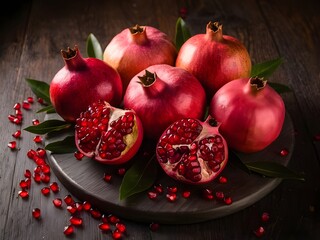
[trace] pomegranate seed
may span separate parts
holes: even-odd
[[[224,199],[224,193],[220,191],[217,191],[216,194],[216,198],[220,200]]]
[[[27,102],[32,103],[34,103],[34,101],[33,97],[28,97],[27,100]]]
[[[166,197],[169,202],[175,202],[177,199],[177,195],[174,193],[170,193],[166,194]]]
[[[26,169],[24,175],[26,178],[31,178],[32,174],[31,176],[31,171],[28,169]]]
[[[126,170],[125,168],[119,168],[117,171],[118,175],[123,176],[125,174]]]
[[[224,203],[228,205],[232,204],[232,198],[231,197],[227,197],[225,198],[224,199]]]
[[[41,143],[42,141],[42,137],[38,135],[34,137],[33,140],[35,143]]]
[[[160,184],[156,184],[158,185],[154,185],[154,189],[156,193],[161,194],[162,194],[164,190],[163,191],[163,186]]]
[[[41,181],[41,175],[38,173],[34,173],[33,176],[34,181],[38,183],[42,182]]]
[[[56,193],[60,191],[60,189],[57,182],[52,182],[50,185],[50,190],[51,188],[52,192]]]
[[[72,234],[74,231],[74,227],[71,225],[69,225],[65,227],[64,230],[64,234],[68,236]]]
[[[76,207],[72,205],[73,206],[67,206],[67,211],[72,214],[76,213],[77,211]]]
[[[48,174],[42,174],[41,177],[41,181],[44,183],[49,183],[50,181],[50,175]]]
[[[21,120],[22,120],[22,114],[23,116],[21,109],[17,109],[16,108],[15,113],[17,115],[17,119],[18,118]],[[19,117],[20,117],[21,118],[19,118]]]
[[[167,191],[170,193],[176,193],[178,190],[179,189],[175,186],[170,186],[172,187],[167,187]]]
[[[34,156],[34,160],[37,165],[40,166],[46,164],[45,160],[44,159],[37,156]]]
[[[182,196],[185,198],[189,198],[191,194],[191,192],[189,191],[183,191]]]
[[[104,223],[108,223],[108,216],[105,214],[103,214],[101,218],[102,222]]]
[[[160,225],[157,223],[151,223],[149,226],[150,230],[154,232],[155,232],[159,229]]]
[[[84,154],[79,151],[76,151],[74,154],[75,158],[78,160],[82,160],[82,159],[84,156]]]
[[[50,166],[47,164],[43,164],[45,165],[41,165],[41,169],[44,174],[46,174],[50,173]]]
[[[25,110],[30,110],[31,106],[29,102],[25,100],[24,100],[22,104],[22,108],[27,109]]]
[[[77,208],[75,209],[79,212],[81,212],[83,208],[83,204],[79,202],[75,202],[72,206],[75,208]]]
[[[28,150],[27,154],[28,158],[33,159],[34,159],[34,158],[37,154],[37,152],[35,150],[31,149],[29,150]]]
[[[112,177],[112,175],[105,173],[104,174],[104,178],[103,176],[104,181],[109,182],[111,181]]]
[[[41,215],[41,210],[38,208],[34,208],[32,211],[32,215],[35,219],[39,219]]]
[[[46,150],[42,148],[38,148],[36,151],[37,155],[41,158],[44,158],[46,155]]]
[[[116,228],[122,233],[124,233],[126,230],[126,226],[122,223],[118,222],[117,224],[116,222]]]
[[[41,98],[39,98],[37,99],[38,103],[43,104],[44,104],[44,100]]]
[[[62,205],[62,200],[59,198],[57,198],[53,200],[53,203],[55,207],[60,208]]]
[[[95,209],[91,208],[90,211],[91,216],[96,219],[100,219],[102,215],[100,211],[97,209]]]
[[[153,200],[157,198],[158,194],[157,193],[153,191],[149,191],[148,194],[149,199]]]
[[[17,104],[14,104],[13,108],[14,110],[18,110],[21,109],[21,104],[19,103],[15,103]]]
[[[122,233],[117,229],[116,228],[112,234],[113,239],[121,239],[122,237]]]
[[[259,228],[254,231],[254,234],[258,237],[262,237],[265,233],[265,229],[261,226]]]
[[[280,151],[280,156],[284,157],[288,155],[289,153],[289,151],[285,148]]]
[[[223,176],[220,176],[219,179],[219,183],[223,184],[227,183],[227,178]]]
[[[40,121],[37,119],[33,119],[32,122],[33,125],[35,126],[40,124]]]
[[[115,224],[119,222],[120,222],[120,220],[117,216],[111,214],[108,216],[108,220],[111,224]]]
[[[19,184],[19,186],[23,189],[25,189],[29,187],[27,182],[25,180],[21,180]]]
[[[40,175],[41,171],[41,167],[39,166],[38,166],[34,168],[34,173],[39,173]]]
[[[14,122],[16,118],[17,117],[11,114],[7,116],[9,117],[8,118],[10,122]]]
[[[68,206],[73,204],[74,202],[74,201],[71,196],[72,195],[66,195],[64,199],[64,201]]]
[[[83,222],[83,219],[79,217],[71,216],[69,220],[72,225],[77,226],[81,226]]]
[[[15,150],[17,146],[16,141],[12,141],[8,143],[8,147],[12,150]]]
[[[21,130],[18,130],[11,135],[15,138],[20,138],[21,134]]]
[[[26,178],[25,181],[27,184],[28,185],[27,188],[30,188],[31,184],[31,178]]]
[[[212,200],[214,199],[214,197],[213,193],[211,189],[205,188],[204,190],[203,188],[202,194],[203,192],[203,196],[205,199]]]
[[[29,193],[25,190],[21,190],[23,191],[19,191],[18,193],[20,197],[24,199],[29,197]]]
[[[41,190],[42,194],[46,196],[49,195],[50,192],[50,188],[48,187],[43,187]]]
[[[269,221],[270,218],[269,213],[265,212],[264,212],[261,217],[261,219],[264,223],[265,222]]]
[[[98,226],[100,230],[105,231],[109,231],[110,229],[110,225],[107,223],[100,223]]]
[[[91,208],[91,203],[87,201],[84,201],[83,204],[83,208],[85,211],[89,211]]]

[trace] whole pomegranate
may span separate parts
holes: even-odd
[[[81,112],[86,110],[89,105],[98,100],[104,100],[115,106],[120,104],[122,96],[122,85],[120,77],[116,70],[101,60],[94,58],[83,58],[77,46],[73,49],[69,48],[67,51],[63,50],[61,52],[65,65],[63,68],[58,71],[52,80],[50,86],[50,97],[52,104],[56,111],[65,121],[74,122]]]
[[[75,128],[75,142],[78,150],[88,157],[92,157],[96,160],[104,164],[121,164],[126,162],[132,158],[137,152],[142,142],[143,134],[143,130],[141,122],[133,110],[124,110],[113,107],[108,103],[103,101],[99,101],[91,104],[86,111],[82,112],[79,118],[77,118]]]
[[[227,141],[230,148],[246,153],[256,152],[265,148],[273,142],[280,134],[283,124],[285,116],[285,105],[280,95],[268,85],[266,80],[257,77],[253,78],[244,78],[231,81],[218,90],[212,99],[210,106],[209,113],[221,123],[220,130]]]
[[[125,29],[115,36],[107,46],[104,52],[103,60],[118,71],[122,79],[124,91],[132,78],[138,73],[149,66],[157,64],[165,64],[174,65],[176,56],[177,54],[175,46],[166,34],[155,28],[150,26],[141,26],[137,25],[133,27]]]
[[[204,184],[210,182],[217,177],[227,164],[228,158],[228,147],[224,138],[219,134],[217,122],[209,115],[205,122],[202,122],[196,119],[190,118],[181,119],[175,122],[166,129],[158,141],[156,148],[156,155],[159,162],[164,171],[171,177],[182,182],[192,184]]]
[[[206,27],[206,34],[197,34],[187,40],[182,46],[178,54],[176,61],[176,66],[185,69],[194,75],[203,85],[207,92],[207,96],[211,99],[214,93],[221,87],[229,81],[239,78],[249,77],[251,70],[251,61],[248,52],[243,44],[237,39],[231,36],[223,35],[221,23],[216,22],[209,22]]]
[[[197,79],[191,74],[185,70],[164,64],[151,66],[137,74],[130,82],[124,96],[124,106],[129,109],[133,109],[141,119],[146,137],[150,139],[157,140],[166,128],[171,124],[179,119],[188,117],[201,119],[203,117],[206,103],[205,91]]]

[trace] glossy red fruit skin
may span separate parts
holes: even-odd
[[[194,118],[201,119],[204,114],[206,102],[206,97],[204,89],[196,78],[188,72],[182,69],[165,64],[161,64],[151,66],[137,74],[130,82],[124,96],[124,104],[125,108],[134,109],[142,122],[143,127],[146,138],[150,139],[157,140],[168,126],[174,122],[182,118]],[[146,75],[146,71],[153,74],[155,81],[149,86],[141,84],[141,79],[138,78]]]
[[[173,43],[166,34],[155,28],[150,26],[141,26],[137,25],[133,27],[124,29],[114,37],[104,50],[103,60],[118,71],[122,79],[124,92],[132,78],[138,73],[149,66],[157,64],[165,64],[174,65],[177,53],[176,49]]]
[[[206,27],[206,34],[197,34],[187,40],[180,49],[176,61],[176,66],[185,69],[194,75],[203,85],[207,93],[208,98],[211,99],[214,93],[221,87],[228,82],[235,79],[249,77],[251,70],[251,60],[248,52],[244,45],[237,39],[227,35],[223,35],[222,29],[222,25],[217,22],[213,23],[209,22]]]
[[[90,104],[98,100],[104,100],[115,106],[119,105],[121,101],[123,91],[120,76],[117,71],[100,59],[92,58],[83,58],[77,46],[73,49],[68,48],[67,52],[62,49],[61,54],[66,65],[58,71],[50,83],[50,99],[56,111],[65,121],[74,122],[81,112],[85,110]]]
[[[256,152],[262,150],[268,146],[279,136],[284,122],[285,114],[285,106],[283,100],[280,95],[263,80],[258,78],[242,78],[230,82],[223,86],[214,96],[211,101],[210,106],[209,113],[221,123],[220,131],[228,143],[229,147],[241,152],[248,153]]]

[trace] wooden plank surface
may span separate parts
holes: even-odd
[[[265,239],[320,239],[319,207],[320,209],[319,172],[320,141],[315,141],[314,137],[320,134],[320,106],[319,39],[320,33],[319,4],[315,1],[269,1],[265,0],[225,1],[211,1],[207,0],[195,1],[126,1],[73,1],[51,0],[45,1],[35,0],[33,1],[13,1],[8,9],[1,9],[0,34],[1,38],[0,53],[1,122],[0,155],[0,239],[64,239],[63,229],[68,223],[69,215],[66,211],[54,208],[51,202],[54,197],[65,197],[69,193],[52,173],[51,180],[60,183],[61,191],[46,197],[39,193],[44,184],[32,183],[29,199],[23,200],[18,197],[19,183],[26,168],[32,170],[36,165],[26,157],[26,152],[31,148],[35,149],[40,146],[32,142],[33,135],[23,131],[22,139],[18,140],[19,150],[11,151],[6,144],[13,139],[11,135],[16,129],[23,128],[30,125],[33,118],[43,119],[45,114],[35,114],[35,110],[41,106],[37,102],[32,107],[32,111],[24,111],[23,125],[15,125],[8,122],[7,115],[14,113],[12,106],[32,95],[24,80],[27,77],[45,81],[49,83],[54,75],[63,65],[59,50],[77,44],[85,56],[85,41],[89,33],[94,33],[104,48],[116,33],[137,23],[158,27],[173,39],[175,24],[181,7],[186,7],[188,14],[186,20],[194,34],[204,32],[205,25],[209,20],[218,19],[222,20],[225,34],[237,37],[246,45],[254,64],[281,56],[285,62],[272,77],[272,81],[289,85],[294,91],[283,95],[287,110],[292,118],[296,133],[296,141],[289,167],[296,171],[306,173],[306,183],[285,180],[270,194],[255,204],[235,214],[210,221],[189,225],[161,225],[157,232],[150,231],[147,224],[124,220],[127,227],[127,233],[122,239],[257,239],[252,231],[262,224],[266,229]],[[83,214],[84,226],[76,229],[72,239],[111,239],[111,233],[101,233],[97,227],[99,221],[94,219],[87,214]],[[31,217],[31,210],[36,207],[42,208],[42,219],[37,221]],[[271,217],[269,223],[261,223],[260,216],[263,211],[269,212]]]

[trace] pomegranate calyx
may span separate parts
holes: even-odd
[[[82,57],[79,50],[77,45],[75,45],[75,47],[73,49],[69,47],[68,46],[67,50],[61,50],[61,54],[65,63],[66,67],[71,71],[74,71],[78,69],[83,69],[86,65],[86,63]]]
[[[256,90],[260,90],[264,88],[265,88],[266,84],[267,84],[267,80],[262,77],[256,77],[258,76],[254,77],[253,77],[249,79],[250,86]]]
[[[76,46],[75,45],[74,49],[73,49],[69,47],[68,46],[67,50],[61,50],[62,57],[66,60],[70,59],[76,56],[78,51],[78,47]]]
[[[142,76],[138,76],[138,77],[140,81],[139,83],[140,83],[145,87],[151,87],[149,86],[153,85],[157,78],[157,76],[155,72],[153,73],[149,72],[151,71],[145,70],[145,74]]]
[[[133,34],[137,34],[141,33],[145,31],[145,28],[140,26],[141,25],[136,24],[135,26],[129,28],[129,29],[132,35]]]
[[[220,125],[220,121],[219,123],[215,118],[210,115],[208,115],[205,121],[206,123],[212,127],[217,127],[218,129]]]
[[[216,41],[222,41],[223,39],[222,24],[216,21],[217,22],[213,22],[211,21],[207,24],[206,29],[206,35],[209,40]]]
[[[146,44],[147,41],[148,43],[148,40],[146,32],[146,27],[142,27],[137,24],[133,27],[129,28],[130,33],[131,37],[131,41],[138,45],[142,45]]]

